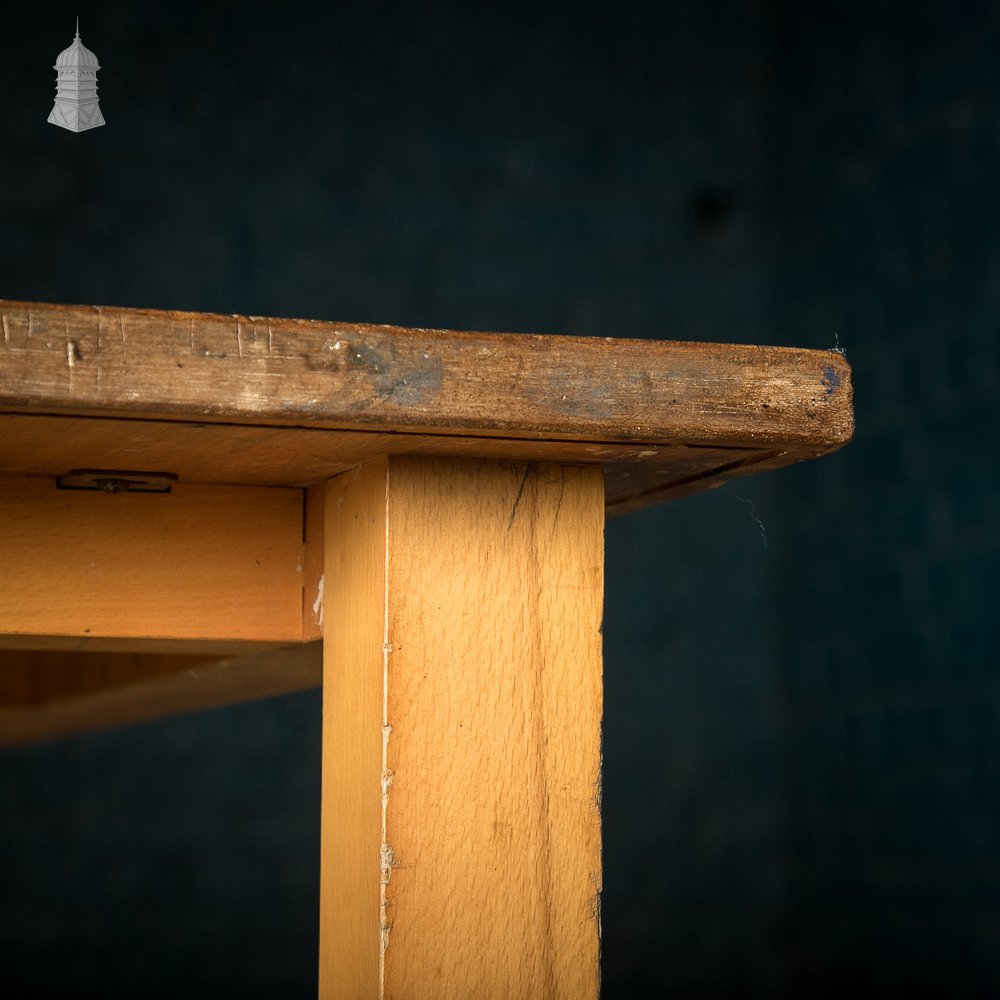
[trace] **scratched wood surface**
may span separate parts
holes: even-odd
[[[321,997],[353,998],[596,998],[599,987],[601,620],[603,588],[603,496],[599,469],[566,466],[467,462],[440,458],[394,457],[353,471],[326,484],[326,542],[328,583],[324,696],[323,855],[321,902]]]
[[[191,481],[307,486],[375,456],[391,452],[599,464],[606,472],[609,513],[621,512],[709,487],[727,478],[816,457],[844,445],[853,431],[850,368],[838,352],[662,341],[439,331],[317,321],[0,301],[0,425],[0,472],[58,474],[68,462],[75,467],[133,464],[144,456],[189,470]],[[54,415],[92,418],[78,426],[24,419]]]

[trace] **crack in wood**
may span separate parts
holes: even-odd
[[[507,527],[508,532],[511,530],[516,514],[519,505],[523,495],[528,476],[532,468],[533,463],[526,463],[525,470],[520,482],[517,493],[514,500]]]

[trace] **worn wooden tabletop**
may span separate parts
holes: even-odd
[[[839,352],[669,341],[444,331],[321,321],[0,300],[0,475],[57,476],[76,468],[165,470],[193,483],[309,486],[381,454],[419,453],[509,460],[599,464],[604,468],[608,514],[623,512],[721,484],[728,479],[820,456],[846,444],[853,432],[851,369]]]

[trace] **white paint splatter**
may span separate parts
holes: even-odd
[[[324,600],[324,583],[325,577],[321,575],[317,588],[317,594],[312,607],[313,613],[318,625],[322,628],[323,624]]]

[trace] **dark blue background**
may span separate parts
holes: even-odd
[[[989,623],[998,590],[1000,495],[995,454],[1000,376],[1000,9],[991,4],[845,0],[828,10],[774,0],[684,0],[653,7],[346,4],[299,10],[292,5],[106,2],[5,11],[0,86],[0,297],[264,314],[456,328],[845,347],[855,372],[858,436],[838,455],[611,522],[607,528],[604,997],[983,996],[1000,991],[1000,684]],[[317,969],[320,698],[311,693],[0,754],[0,980],[7,996],[313,996]],[[53,58],[70,42],[77,12],[84,42],[98,54],[105,127],[79,136],[46,124],[54,90]]]

